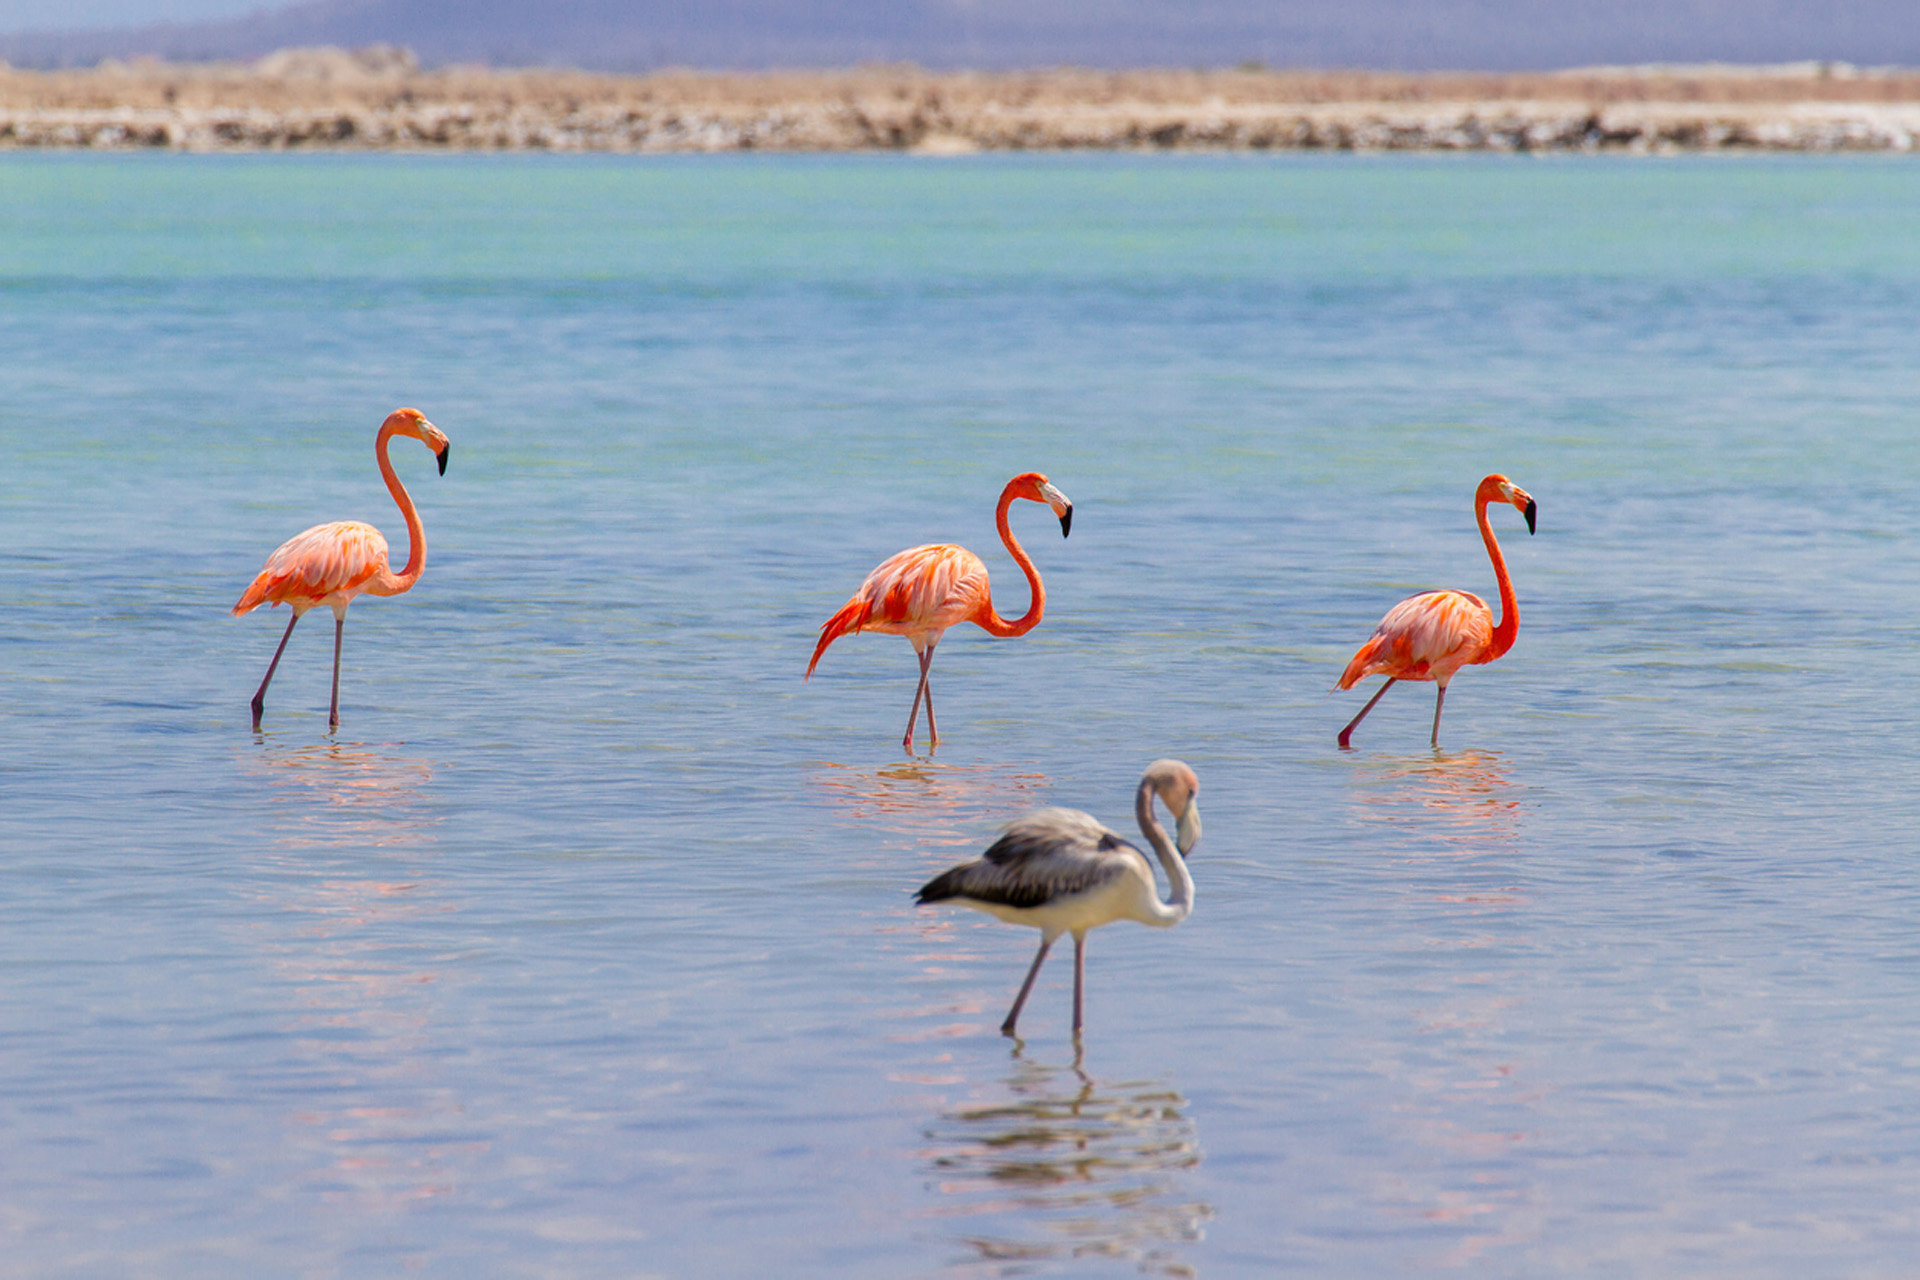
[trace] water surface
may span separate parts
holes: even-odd
[[[1920,620],[1912,513],[1920,496],[1920,171],[1899,161],[1270,158],[554,158],[9,156],[0,170],[0,805],[0,1270],[16,1275],[904,1275],[1899,1274],[1920,1247],[1920,1053],[1911,652]],[[1036,939],[979,915],[913,908],[910,891],[1034,804],[1083,806],[1123,830],[1141,767],[1171,753],[1196,766],[1207,811],[1193,919],[1170,934],[1121,924],[1093,935],[1085,1057],[1068,1040],[1071,963],[1053,960],[1012,1044],[995,1033]],[[1077,502],[1071,539],[1037,506],[1013,515],[1050,591],[1046,621],[1019,641],[954,631],[934,665],[945,742],[931,759],[899,752],[915,664],[898,638],[844,639],[802,683],[816,628],[882,556],[919,541],[960,540],[985,556],[1009,615],[1027,596],[991,525],[1004,479],[1037,467]],[[370,453],[380,417],[400,403],[422,407],[454,440],[446,477],[409,441],[395,447],[433,548],[419,587],[351,612],[340,732],[327,733],[327,616],[297,628],[257,736],[245,708],[286,615],[225,613],[274,545],[320,519],[365,518],[405,540]],[[1341,754],[1332,738],[1363,696],[1326,691],[1384,609],[1423,586],[1494,592],[1468,499],[1498,469],[1539,499],[1540,534],[1496,510],[1524,617],[1514,651],[1454,683],[1438,752],[1426,748],[1431,688],[1396,687]]]

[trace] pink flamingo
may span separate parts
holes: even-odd
[[[1028,579],[1032,596],[1029,610],[1017,620],[1004,620],[993,607],[987,569],[975,554],[955,544],[932,544],[900,551],[877,566],[845,605],[825,622],[804,679],[810,677],[829,644],[843,635],[869,629],[908,637],[919,659],[920,677],[902,746],[910,755],[920,701],[925,697],[929,726],[929,751],[938,743],[928,675],[934,650],[948,627],[971,621],[995,636],[1021,636],[1042,620],[1046,596],[1040,576],[1009,528],[1008,511],[1015,498],[1046,503],[1059,519],[1064,538],[1070,531],[1073,504],[1040,473],[1030,472],[1013,477],[1003,489],[995,515],[999,537]]]
[[[332,522],[311,527],[279,546],[231,611],[237,617],[263,604],[289,604],[293,614],[252,702],[254,731],[260,730],[266,692],[295,625],[307,611],[323,604],[332,608],[336,621],[329,729],[338,728],[340,657],[346,609],[360,593],[390,597],[410,590],[425,570],[426,548],[422,524],[410,496],[398,478],[387,454],[390,438],[399,434],[423,441],[434,453],[443,476],[451,447],[445,434],[414,408],[400,408],[387,417],[376,436],[376,455],[382,476],[403,515],[409,535],[409,557],[405,568],[396,576],[389,567],[388,544],[380,532],[368,524],[352,521]]]
[[[1529,495],[1498,473],[1483,478],[1475,494],[1476,519],[1496,574],[1502,614],[1496,625],[1485,601],[1473,593],[1442,589],[1417,594],[1392,607],[1349,663],[1335,687],[1344,691],[1371,674],[1384,673],[1390,678],[1339,734],[1339,748],[1350,749],[1350,735],[1396,680],[1435,681],[1437,693],[1430,745],[1436,747],[1442,706],[1449,681],[1461,666],[1490,663],[1505,654],[1515,642],[1519,623],[1516,600],[1504,559],[1489,523],[1487,508],[1494,501],[1507,502],[1523,513],[1530,535],[1535,531],[1536,504]]]

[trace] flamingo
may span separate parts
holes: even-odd
[[[414,408],[400,408],[389,415],[378,431],[375,448],[379,469],[404,518],[409,536],[409,557],[405,568],[397,575],[389,567],[388,543],[378,530],[363,522],[341,521],[315,525],[280,545],[232,609],[233,616],[240,616],[263,604],[289,604],[293,614],[251,704],[255,732],[261,727],[265,695],[295,625],[308,610],[323,605],[331,607],[336,621],[329,729],[339,725],[339,670],[344,621],[349,604],[361,593],[390,597],[410,590],[425,570],[426,548],[422,524],[411,499],[388,458],[388,443],[395,434],[422,440],[435,454],[443,476],[451,447],[445,434]]]
[[[929,752],[938,742],[928,678],[933,652],[948,627],[971,621],[996,637],[1022,636],[1042,620],[1046,598],[1043,583],[1032,562],[1011,532],[1007,514],[1015,498],[1046,503],[1059,519],[1064,539],[1070,531],[1073,504],[1041,474],[1033,471],[1012,477],[1002,490],[995,516],[999,537],[1028,579],[1032,598],[1028,612],[1011,622],[1000,617],[993,606],[987,570],[977,555],[955,544],[931,544],[900,551],[877,566],[845,605],[822,625],[820,637],[803,680],[809,678],[829,645],[842,635],[870,630],[908,637],[918,657],[920,676],[902,747],[910,756],[920,702],[925,698],[929,724]]]
[[[1087,813],[1063,808],[1042,809],[1013,821],[981,857],[954,867],[918,889],[917,904],[954,901],[1011,922],[1041,929],[1041,944],[1000,1032],[1010,1036],[1050,948],[1062,933],[1071,932],[1075,940],[1073,1034],[1077,1041],[1082,1031],[1086,932],[1115,920],[1128,919],[1163,928],[1180,924],[1191,912],[1194,887],[1184,861],[1201,834],[1196,775],[1189,765],[1165,758],[1148,766],[1137,790],[1135,809],[1139,827],[1154,848],[1171,884],[1172,897],[1161,902],[1153,873],[1143,853]],[[1177,819],[1177,843],[1169,840],[1153,810],[1156,796]]]
[[[1413,595],[1389,610],[1366,643],[1356,652],[1335,686],[1347,690],[1369,675],[1386,672],[1389,679],[1338,735],[1338,747],[1350,750],[1350,734],[1396,680],[1435,681],[1437,692],[1430,745],[1436,748],[1442,706],[1448,683],[1461,666],[1489,663],[1507,653],[1516,639],[1519,622],[1516,600],[1505,562],[1488,520],[1487,507],[1494,501],[1507,502],[1523,513],[1530,536],[1535,531],[1536,501],[1502,474],[1491,474],[1482,479],[1475,494],[1476,519],[1496,574],[1502,614],[1497,624],[1483,598],[1468,592],[1440,589]]]

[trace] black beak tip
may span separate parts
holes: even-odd
[[[1524,515],[1530,535],[1534,534],[1536,527],[1536,503],[1530,498],[1524,511]]]
[[[1072,520],[1073,510],[1070,504],[1065,513],[1060,518],[1063,539],[1069,535]]]
[[[440,450],[436,455],[440,476],[445,474],[450,452],[450,443]]]

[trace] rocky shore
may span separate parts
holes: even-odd
[[[1076,149],[1622,151],[1912,151],[1920,140],[1920,71],[1863,72],[1822,63],[1770,68],[1627,68],[1526,75],[1323,73],[1247,69],[1211,72],[1062,70],[1024,73],[936,73],[900,67],[753,75],[677,72],[625,77],[562,71],[421,70],[402,49],[288,50],[248,65],[108,64],[83,72],[0,71],[0,148],[135,149],[234,151],[391,149],[700,152],[743,150],[963,152]]]

